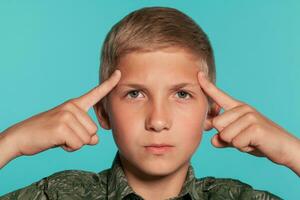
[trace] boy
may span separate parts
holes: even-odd
[[[27,187],[3,196],[2,199],[150,199],[281,199],[269,192],[256,190],[250,186],[237,180],[208,177],[199,179],[195,178],[190,160],[200,143],[203,130],[217,129],[219,133],[212,138],[212,144],[217,147],[234,147],[242,151],[258,156],[264,156],[276,163],[287,166],[300,176],[300,160],[296,153],[300,151],[300,144],[299,140],[246,104],[232,98],[214,86],[215,78],[215,69],[212,49],[206,35],[194,21],[180,11],[170,8],[153,7],[141,9],[131,13],[114,26],[105,39],[102,52],[101,73],[100,85],[81,97],[70,100],[46,112],[36,115],[5,130],[0,136],[0,168],[16,156],[31,155],[59,145],[67,151],[79,150],[83,144],[94,145],[98,143],[97,126],[86,113],[93,106],[101,127],[112,130],[113,136],[118,148],[112,167],[97,174],[89,172],[70,170],[57,173]],[[222,107],[226,112],[219,114]]]

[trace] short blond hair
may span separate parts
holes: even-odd
[[[213,50],[207,36],[197,23],[196,23],[188,16],[177,9],[165,7],[146,7],[130,13],[112,27],[106,37],[101,50],[101,57],[99,82],[101,83],[110,77],[116,68],[121,57],[129,53],[140,51],[154,51],[160,49],[171,47],[180,47],[199,57],[205,65],[204,69],[210,79],[214,84],[216,80],[216,74]],[[105,96],[100,102],[99,106],[103,106],[102,113],[103,117],[107,117],[107,99]]]

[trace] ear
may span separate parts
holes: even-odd
[[[214,129],[212,121],[214,117],[218,116],[222,108],[217,104],[214,102],[213,102],[210,107],[206,118],[204,124],[204,130],[207,131],[211,130],[213,127]]]
[[[111,128],[109,121],[109,119],[108,115],[105,110],[103,106],[103,104],[100,100],[98,103],[93,106],[95,113],[97,117],[98,121],[100,125],[103,129],[110,130]]]

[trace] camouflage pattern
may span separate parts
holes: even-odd
[[[90,172],[75,170],[68,170],[56,173],[37,182],[31,185],[0,197],[0,200],[55,200],[59,199],[68,200],[136,200],[142,200],[143,198],[134,192],[132,188],[128,184],[117,152],[111,168],[104,170],[98,174]],[[231,200],[235,199],[256,200],[276,200],[282,199],[266,191],[255,190],[249,185],[238,180],[209,177],[200,178],[195,178],[193,168],[190,164],[184,184],[180,193],[177,197],[168,199],[171,200],[182,200],[186,199],[199,200]]]

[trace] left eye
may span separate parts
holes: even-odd
[[[177,93],[179,97],[183,99],[188,99],[184,97],[188,96],[191,97],[191,96],[188,92],[184,91],[181,91],[177,92]],[[183,97],[184,98],[182,98],[182,97]]]
[[[139,90],[131,90],[133,91],[129,91],[126,96],[128,95],[131,96],[129,97],[133,99],[137,98],[137,97],[140,92]]]

